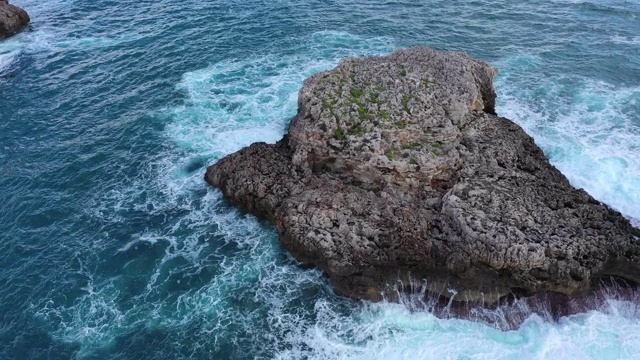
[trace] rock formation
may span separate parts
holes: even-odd
[[[0,0],[0,39],[2,39],[13,35],[26,26],[31,21],[26,11],[16,6],[9,4],[7,0]]]
[[[240,208],[276,223],[282,244],[297,260],[323,269],[339,293],[356,298],[378,300],[384,296],[393,298],[398,290],[427,290],[460,301],[493,303],[510,294],[527,295],[546,292],[572,296],[596,288],[603,278],[612,277],[640,284],[640,234],[622,215],[590,197],[585,191],[573,188],[562,174],[548,162],[539,146],[518,125],[495,114],[494,68],[463,53],[438,51],[418,46],[386,56],[342,60],[336,68],[308,77],[299,93],[299,110],[283,139],[276,144],[256,143],[228,156],[208,168],[204,179]]]

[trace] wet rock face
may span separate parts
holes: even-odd
[[[368,299],[393,298],[397,288],[422,289],[458,300],[494,302],[511,293],[528,295],[545,292],[573,295],[592,289],[607,275],[640,284],[640,235],[624,217],[580,190],[574,189],[563,175],[548,162],[540,148],[517,124],[495,115],[494,68],[464,54],[417,47],[379,57],[342,60],[337,68],[308,77],[299,93],[299,108],[286,136],[276,144],[257,143],[225,158],[208,168],[205,179],[241,208],[277,224],[282,244],[300,261],[323,269],[339,292],[350,297]]]
[[[0,0],[0,39],[2,39],[13,35],[26,26],[31,21],[26,11],[16,6],[9,4],[7,0]]]

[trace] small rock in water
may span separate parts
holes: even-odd
[[[0,39],[8,37],[13,35],[21,30],[30,22],[30,18],[26,11],[14,5],[9,4],[7,0],[0,0]]]

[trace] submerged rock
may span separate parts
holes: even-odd
[[[7,0],[0,0],[0,39],[2,39],[13,35],[22,29],[30,22],[30,18],[26,11],[14,5],[9,4]]]
[[[532,138],[512,121],[495,115],[495,93],[492,81],[498,70],[459,52],[442,52],[418,46],[383,57],[345,59],[334,69],[308,77],[299,93],[299,108],[286,136],[276,144],[255,143],[209,167],[204,178],[240,208],[276,223],[283,246],[298,260],[324,270],[339,293],[356,298],[374,300],[397,297],[397,290],[426,291],[461,301],[493,303],[511,294],[556,293],[571,296],[595,289],[604,277],[620,278],[635,284],[640,283],[640,249],[639,234],[622,215],[590,197],[585,191],[573,188],[562,174],[550,164]]]

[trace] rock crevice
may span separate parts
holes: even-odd
[[[438,51],[418,46],[385,56],[342,60],[337,68],[308,77],[299,93],[299,108],[286,136],[276,144],[257,143],[228,156],[208,168],[204,178],[240,208],[276,223],[283,246],[302,262],[324,269],[339,293],[356,298],[376,300],[393,297],[399,285],[416,284],[440,295],[451,296],[454,288],[457,300],[494,302],[511,293],[530,294],[549,292],[571,295],[594,289],[604,276],[613,276],[638,283],[640,275],[640,246],[637,232],[623,216],[580,190],[573,188],[562,174],[550,164],[532,138],[512,121],[495,115],[494,68],[463,53]]]

